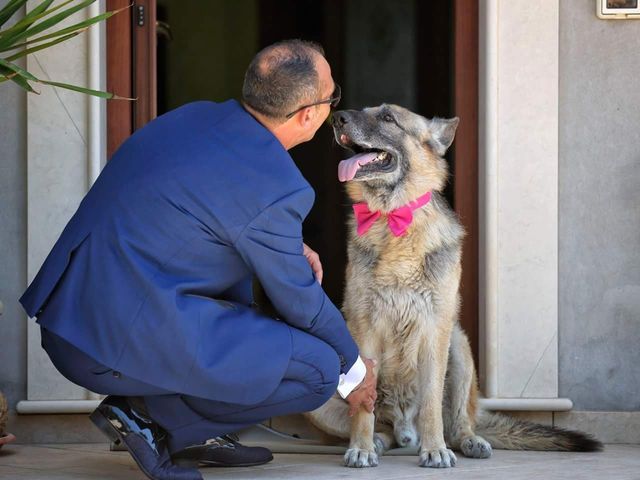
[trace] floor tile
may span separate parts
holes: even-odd
[[[361,480],[404,480],[423,478],[469,479],[518,480],[537,478],[546,480],[575,479],[597,479],[636,480],[640,478],[640,445],[607,445],[603,453],[572,453],[550,452],[494,451],[492,458],[485,460],[474,460],[458,456],[459,462],[455,468],[443,470],[419,468],[417,456],[382,456],[379,468],[351,469],[342,466],[342,455],[298,454],[274,454],[274,461],[262,466],[242,468],[210,468],[201,470],[205,479],[253,480],[257,479],[308,480],[354,479]],[[146,478],[126,452],[110,452],[108,444],[57,444],[53,445],[13,445],[0,450],[0,479],[41,480],[142,480]]]

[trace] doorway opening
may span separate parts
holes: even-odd
[[[220,101],[240,97],[244,71],[257,51],[279,40],[294,38],[316,41],[323,46],[335,80],[342,86],[343,96],[339,109],[358,109],[383,103],[396,103],[427,117],[460,117],[461,121],[453,147],[447,155],[452,176],[445,195],[460,217],[467,231],[464,248],[461,322],[469,337],[477,364],[478,347],[477,108],[478,101],[477,80],[478,0],[433,1],[401,0],[392,3],[385,0],[252,0],[192,2],[177,0],[137,0],[129,24],[124,23],[118,32],[108,27],[108,49],[115,35],[129,35],[130,46],[120,46],[121,54],[108,53],[108,78],[131,83],[132,95],[154,107],[141,110],[161,114],[188,102],[202,99]],[[337,306],[342,304],[346,258],[346,218],[350,207],[341,184],[337,181],[337,163],[348,154],[336,145],[327,124],[319,130],[314,140],[290,150],[292,157],[316,192],[316,202],[304,225],[305,242],[319,253],[324,267],[324,289]],[[132,112],[120,112],[120,122],[109,115],[110,150],[142,123]],[[139,35],[136,15],[140,6],[158,17],[155,32]],[[156,69],[151,82],[139,82],[140,60]],[[155,34],[158,47],[147,41],[151,33]],[[130,117],[130,132],[121,124]],[[108,0],[109,10],[120,0]],[[118,124],[122,138],[116,139]],[[148,56],[155,57],[155,63],[148,61]]]

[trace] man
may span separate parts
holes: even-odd
[[[278,43],[259,52],[246,72],[242,103],[193,102],[156,119],[130,137],[113,156],[77,210],[20,302],[41,326],[43,346],[58,370],[73,382],[108,396],[90,417],[113,441],[123,443],[146,475],[153,479],[201,478],[195,465],[256,465],[273,459],[268,449],[243,447],[228,434],[273,416],[316,409],[337,390],[353,408],[373,409],[375,382],[371,360],[362,360],[341,315],[321,288],[322,267],[316,253],[303,244],[301,226],[313,203],[314,193],[286,151],[312,138],[339,100],[340,93],[320,46],[297,40]],[[251,275],[258,278],[279,315],[273,319],[252,308]]]

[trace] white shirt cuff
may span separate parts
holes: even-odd
[[[344,399],[362,382],[366,374],[366,366],[359,355],[358,358],[354,364],[346,374],[340,374],[339,379],[339,384],[337,390],[340,396]]]

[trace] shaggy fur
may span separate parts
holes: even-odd
[[[452,448],[472,458],[488,458],[493,445],[498,448],[555,450],[597,450],[601,444],[583,434],[518,421],[505,417],[478,413],[476,374],[468,340],[458,322],[463,229],[456,216],[440,193],[446,184],[448,172],[444,154],[453,141],[458,119],[426,119],[394,104],[361,110],[336,112],[333,119],[335,137],[338,143],[356,153],[367,151],[387,152],[379,160],[361,167],[346,188],[353,203],[366,201],[371,211],[379,210],[384,214],[432,191],[432,201],[414,212],[413,222],[404,236],[394,237],[383,215],[363,236],[358,236],[354,218],[349,218],[348,261],[343,311],[349,328],[360,349],[361,357],[377,358],[378,398],[373,415],[362,409],[349,421],[346,403],[336,395],[324,405],[307,416],[311,422],[326,433],[350,440],[344,463],[351,467],[377,466],[380,453],[397,445],[417,447],[420,467],[453,467],[457,460]]]

